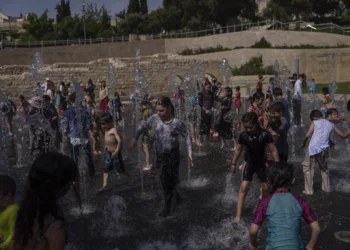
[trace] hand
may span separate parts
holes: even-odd
[[[104,151],[105,152],[109,149],[105,146]]]
[[[207,110],[204,111],[206,112],[204,113],[209,114],[209,111]]]
[[[137,142],[135,138],[134,138],[129,142],[128,147],[128,149],[131,150],[136,146],[136,142]]]
[[[313,250],[313,248],[312,248],[308,245],[304,248],[307,250]]]
[[[111,158],[114,159],[117,157],[119,152],[116,151],[112,153]]]
[[[231,167],[233,173],[235,173],[235,171],[236,163],[232,162]]]

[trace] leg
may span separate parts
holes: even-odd
[[[331,192],[330,183],[330,179],[328,165],[328,161],[329,155],[328,150],[326,150],[319,154],[318,156],[317,154],[316,160],[318,163],[320,168],[322,180],[322,190],[326,192]]]
[[[6,119],[6,125],[8,129],[9,135],[12,136],[13,136],[12,123],[12,116],[7,116]]]
[[[307,151],[305,158],[302,164],[303,165],[304,179],[304,183],[305,187],[303,193],[307,195],[313,195],[314,192],[313,187],[313,182],[314,170],[316,162],[315,161],[315,157],[311,157],[309,156],[309,152]]]
[[[104,172],[103,175],[103,186],[97,191],[100,192],[105,191],[107,189],[108,185],[108,176],[109,176],[108,172]]]
[[[150,170],[148,169],[150,164],[150,159],[149,148],[148,144],[143,144],[143,150],[145,154],[146,167],[147,168],[143,170]]]
[[[240,222],[242,216],[242,212],[246,197],[250,187],[250,181],[242,181],[239,192],[238,197],[237,209],[236,214],[234,221],[238,223]]]

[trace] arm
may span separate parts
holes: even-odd
[[[337,135],[338,135],[342,138],[345,139],[349,137],[350,135],[350,131],[348,130],[349,131],[345,134],[336,127],[334,127],[334,129]]]
[[[320,226],[318,222],[319,221],[315,221],[310,224],[310,225],[312,232],[311,238],[309,242],[306,247],[306,250],[312,250],[314,249],[319,237],[320,231]]]
[[[251,224],[249,231],[250,240],[250,244],[249,249],[252,250],[256,249],[257,247],[257,236],[259,228],[259,226],[253,223],[254,224]]]
[[[113,158],[115,158],[118,154],[120,150],[122,141],[121,140],[121,139],[116,129],[114,127],[114,131],[113,132],[116,139],[118,143],[116,150],[113,152],[112,157]]]
[[[141,134],[142,134],[146,131],[152,127],[153,119],[154,121],[154,116],[151,116],[151,117],[142,123],[141,122],[140,126],[136,129],[135,134],[131,141],[130,141],[128,145],[128,149],[130,150],[135,147],[137,141]]]
[[[279,158],[278,152],[274,143],[269,143],[268,146],[272,154],[272,156],[275,162],[279,162],[280,161]]]
[[[236,162],[240,155],[242,151],[243,147],[243,145],[241,144],[237,144],[236,147],[236,151],[235,149],[234,155],[232,161],[232,171],[235,172],[235,170]]]
[[[193,168],[194,164],[192,154],[192,140],[191,135],[186,127],[184,123],[181,122],[180,129],[180,134],[186,139],[186,143],[188,151],[188,155],[191,162],[191,165]]]
[[[305,147],[308,140],[310,138],[314,131],[314,122],[312,122],[310,126],[309,130],[305,136],[303,142],[302,146],[300,147],[303,148]]]

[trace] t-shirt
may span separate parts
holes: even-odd
[[[266,145],[272,143],[273,143],[273,139],[271,135],[267,130],[260,128],[259,128],[256,134],[251,134],[246,131],[242,132],[239,137],[238,142],[239,144],[247,146],[246,147],[246,149],[244,159],[248,164],[251,164],[259,166],[265,165],[266,159]]]
[[[264,220],[266,220],[268,233],[266,250],[279,249],[283,249],[304,250],[304,248],[300,233],[301,221],[302,217],[308,225],[318,220],[317,219],[311,208],[304,199],[298,196],[291,194],[286,190],[282,190],[276,192],[273,194],[260,201],[256,209],[253,223],[259,226],[263,224]]]
[[[315,120],[314,123],[314,131],[309,144],[309,155],[312,156],[322,152],[323,151],[329,148],[329,139],[332,132],[334,128],[334,124],[325,119],[321,119],[319,120]]]
[[[0,213],[0,249],[7,249],[10,245],[14,231],[17,214],[19,207],[16,203],[12,205],[8,206],[4,211]]]

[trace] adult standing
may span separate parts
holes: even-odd
[[[301,74],[300,76],[299,74],[299,79],[295,82],[294,86],[293,101],[293,125],[301,126],[301,115],[302,103],[301,105],[302,99],[303,98],[302,95],[303,95],[302,90],[302,82],[306,80],[306,76],[305,74]]]
[[[100,111],[105,112],[109,111],[108,110],[108,105],[109,101],[108,96],[108,88],[106,86],[106,82],[104,81],[102,81],[100,85],[100,90],[99,94],[100,100]]]

